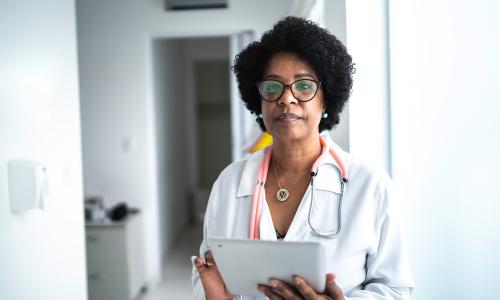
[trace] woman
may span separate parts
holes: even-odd
[[[398,220],[399,214],[390,179],[385,172],[368,166],[320,136],[320,132],[330,129],[339,122],[339,115],[350,94],[352,83],[353,63],[344,46],[332,34],[309,21],[293,17],[288,17],[279,22],[258,41],[251,44],[236,57],[234,68],[242,98],[247,108],[256,115],[262,130],[270,133],[273,138],[272,149],[265,149],[254,154],[247,159],[233,163],[224,170],[214,184],[205,215],[204,236],[199,253],[205,260],[198,257],[194,260],[193,281],[196,299],[229,299],[233,297],[226,288],[211,254],[207,249],[206,240],[211,237],[244,238],[258,238],[267,240],[318,241],[326,244],[328,256],[327,263],[326,290],[319,294],[307,284],[307,278],[293,277],[294,286],[272,278],[267,285],[258,286],[263,298],[282,299],[409,299],[413,284]],[[267,163],[268,170],[264,188],[265,200],[256,220],[255,206],[252,202],[256,178],[261,166]],[[333,239],[325,239],[313,231],[339,230],[342,225],[342,232]],[[314,179],[315,187],[311,188],[311,167],[319,160],[318,172]],[[329,147],[339,156],[321,155]],[[342,223],[339,214],[339,203],[343,194]],[[312,217],[309,225],[309,209],[313,196]]]

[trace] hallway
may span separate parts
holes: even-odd
[[[192,265],[190,259],[192,255],[198,255],[199,247],[202,237],[202,224],[199,224],[186,228],[175,246],[172,250],[171,254],[164,267],[164,279],[155,289],[147,291],[140,300],[156,300],[179,299],[192,299],[192,292],[191,279]]]

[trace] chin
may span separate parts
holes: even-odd
[[[295,130],[291,129],[293,130],[278,130],[274,135],[273,133],[273,138],[283,141],[299,141],[307,139],[310,135],[310,133],[302,130]]]

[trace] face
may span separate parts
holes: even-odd
[[[285,88],[282,95],[277,101],[271,102],[262,99],[261,104],[264,124],[269,133],[277,140],[298,141],[303,140],[309,137],[316,136],[319,132],[319,124],[324,111],[323,92],[319,86],[317,93],[310,101],[304,102],[298,101],[293,95],[290,88]],[[300,79],[312,79],[318,81],[319,79],[309,64],[292,53],[278,53],[271,59],[262,79],[263,80],[271,79],[279,81],[287,85]]]

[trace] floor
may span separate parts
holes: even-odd
[[[202,225],[197,225],[185,229],[174,249],[173,248],[171,254],[164,267],[164,278],[161,284],[153,289],[148,290],[141,298],[141,300],[159,300],[182,299],[192,299],[191,272],[192,272],[191,255],[198,255],[199,247],[202,237]]]

